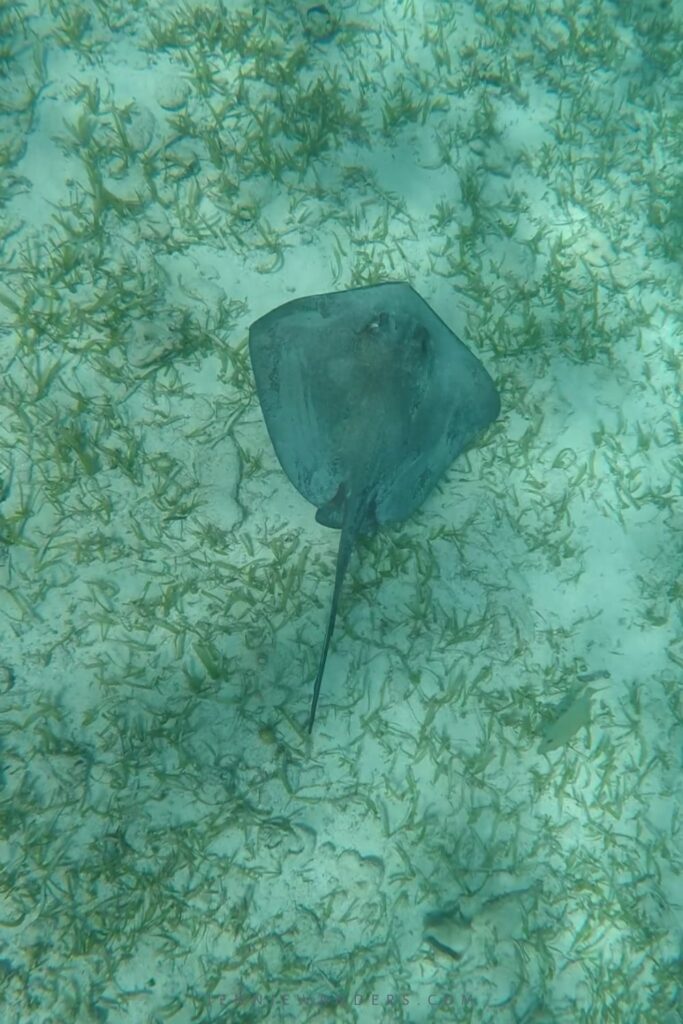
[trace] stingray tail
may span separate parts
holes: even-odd
[[[339,600],[344,579],[357,533],[357,525],[358,513],[354,511],[352,503],[347,502],[338,549],[334,587],[328,623],[316,677],[308,723],[308,733],[312,732],[327,655],[335,624]]]

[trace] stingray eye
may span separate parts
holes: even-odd
[[[387,313],[381,312],[369,322],[364,329],[363,333],[373,336],[377,336],[381,331],[386,330],[389,324],[389,317]]]

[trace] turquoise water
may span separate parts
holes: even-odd
[[[0,4],[0,783],[0,1006],[11,1024],[226,1021],[679,1022],[680,1017],[679,783],[683,745],[681,571],[681,173],[683,8],[678,4],[582,3],[86,3]],[[322,527],[279,468],[258,406],[247,349],[248,325],[287,299],[389,280],[408,280],[486,366],[502,395],[502,414],[409,521],[361,541],[351,561],[312,738],[305,725],[333,582],[337,534]]]

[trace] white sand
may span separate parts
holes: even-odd
[[[422,1021],[680,1021],[682,673],[681,470],[682,4],[566,4],[406,2],[327,6],[338,30],[319,42],[325,13],[295,4],[91,3],[3,9],[0,330],[4,385],[0,391],[0,757],[2,789],[0,959],[3,1022]],[[312,740],[303,729],[332,586],[337,535],[320,527],[277,465],[257,405],[245,346],[248,323],[287,298],[390,278],[408,279],[486,365],[502,392],[502,416],[410,522],[360,545],[347,581]],[[590,685],[592,718],[541,757],[543,734]]]

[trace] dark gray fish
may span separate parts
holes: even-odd
[[[252,323],[249,334],[250,356],[263,415],[278,459],[293,486],[317,508],[316,521],[341,531],[331,608],[313,693],[307,730],[312,731],[327,654],[335,623],[342,584],[356,537],[374,532],[380,526],[405,520],[417,509],[458,454],[498,416],[501,400],[485,368],[410,285],[403,283],[390,283],[301,298],[283,304]]]

